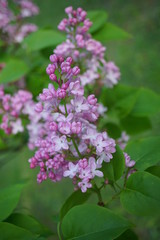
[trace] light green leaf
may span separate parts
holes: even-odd
[[[151,166],[156,165],[159,161],[160,163],[160,153],[159,149],[160,143],[160,137],[147,137],[149,138],[140,139],[129,142],[126,147],[125,150],[131,157],[131,159],[135,160],[136,162],[135,168],[139,170],[144,170]]]
[[[141,88],[138,92],[140,93],[137,96],[137,98],[133,108],[132,107],[131,115],[136,116],[142,117],[147,116],[153,115],[154,114],[158,112],[160,112],[160,96],[154,92],[152,90],[148,89]]]
[[[106,163],[104,162],[102,166],[102,170],[104,174],[105,178],[107,178],[109,180],[116,181],[123,175],[125,167],[125,162],[124,155],[122,151],[118,145],[116,147],[116,151],[113,155],[113,159],[108,163]]]
[[[101,28],[103,27],[107,20],[107,13],[105,11],[101,10],[97,11],[88,11],[87,14],[87,19],[88,17],[93,24],[90,29],[89,32],[93,34],[95,32]]]
[[[115,25],[111,23],[107,23],[102,27],[104,28],[102,28],[94,34],[94,38],[99,41],[105,42],[107,41],[118,40],[122,40],[131,38],[132,36],[128,33],[119,27],[118,27]]]
[[[48,236],[54,233],[52,233],[52,232],[40,223],[34,218],[31,216],[20,213],[14,213],[10,215],[9,218],[6,219],[6,222],[10,223],[27,230],[35,234],[43,236]]]
[[[3,240],[12,240],[10,239],[15,240],[33,240],[37,239],[37,236],[36,236],[30,232],[22,228],[16,226],[9,223],[3,222],[1,222],[0,225],[0,239]]]
[[[31,34],[25,38],[24,43],[29,51],[36,51],[49,47],[54,47],[58,44],[59,44],[65,40],[65,36],[62,34],[58,32],[53,30],[49,30],[41,29]]]
[[[24,60],[16,59],[10,59],[6,64],[6,65],[0,73],[0,84],[5,83],[13,82],[18,80],[26,74],[28,73],[29,69],[25,62],[22,61]]]
[[[126,189],[121,194],[120,199],[121,197],[121,202],[124,208],[129,212],[136,215],[145,215],[143,216],[151,215],[149,216],[159,215],[160,211],[160,180],[158,177],[154,176],[149,173],[145,172],[136,172],[130,176],[127,182]]]
[[[60,211],[60,220],[64,219],[63,218],[71,208],[77,205],[83,204],[83,203],[87,201],[91,194],[88,190],[86,193],[82,193],[79,189],[78,191],[76,191],[69,196],[69,197],[65,202]]]
[[[127,229],[130,227],[130,223],[125,219],[120,216],[117,215],[111,211],[103,207],[101,207],[94,205],[85,204],[83,205],[77,206],[71,209],[65,216],[62,222],[62,227],[61,225],[63,235],[65,239],[87,240],[98,240],[96,239],[106,240],[106,236],[107,236],[107,240],[109,240],[113,239],[117,237]]]
[[[20,196],[22,190],[24,186],[24,184],[17,184],[8,187],[2,188],[0,190],[0,221],[1,221],[7,218],[12,212],[16,207],[18,203]]]

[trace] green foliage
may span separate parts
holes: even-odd
[[[107,106],[113,110],[118,112],[120,118],[125,117],[130,114],[131,116],[138,117],[147,117],[159,112],[160,112],[160,96],[154,92],[148,89],[131,87],[119,84],[113,89],[104,89],[101,95],[101,101]]]
[[[130,176],[127,182],[126,188],[121,194],[120,199],[121,197],[121,202],[124,208],[129,212],[136,215],[153,216],[157,215],[158,216],[160,212],[160,180],[158,177],[154,176],[149,173],[145,172],[136,172]]]
[[[34,218],[32,216],[21,214],[23,213],[14,213],[10,215],[9,218],[6,219],[6,222],[10,223],[27,230],[35,234],[43,236],[47,236],[51,235],[51,231],[44,226],[40,223]]]
[[[104,28],[102,28],[93,35],[96,40],[103,42],[114,40],[123,40],[131,38],[131,35],[122,29],[111,23],[108,23],[108,22],[102,27]]]
[[[122,232],[122,236],[121,234],[118,238],[115,239],[118,240],[138,240],[138,239],[137,235],[131,230],[129,229],[123,233]]]
[[[105,208],[94,205],[85,204],[83,205],[74,207],[67,213],[62,222],[62,232],[64,236],[65,239],[89,240],[97,239],[106,240],[106,236],[107,236],[107,240],[110,240],[117,237],[127,229],[130,227],[130,223],[125,219],[120,216],[117,215],[111,211]]]
[[[126,146],[125,151],[130,155],[132,159],[136,161],[136,163],[135,168],[138,170],[144,170],[151,166],[155,165],[156,164],[160,161],[160,153],[159,149],[160,143],[160,137],[147,137],[149,138],[140,139],[132,141]]]
[[[125,117],[120,119],[120,124],[123,130],[124,129],[125,129],[129,135],[134,135],[151,129],[152,127],[152,125],[150,119],[147,117],[136,117],[129,114]]]
[[[152,174],[153,175],[154,175],[160,178],[160,166],[154,166],[147,168],[146,171]]]
[[[19,59],[10,59],[6,64],[5,68],[3,68],[3,69],[0,73],[0,84],[8,83],[13,82],[18,80],[22,77],[29,72],[29,68],[28,67],[24,61]]]
[[[85,203],[88,199],[90,196],[91,194],[88,190],[86,193],[82,193],[81,190],[79,190],[74,192],[73,192],[65,202],[62,207],[60,211],[60,220],[62,221],[63,218],[71,208],[77,205],[79,205]]]
[[[54,30],[41,29],[31,34],[25,38],[24,43],[26,47],[29,51],[36,51],[41,50],[47,47],[52,47],[52,48],[58,44],[65,40],[65,36],[64,36],[60,33]]]
[[[24,184],[15,184],[17,185],[12,185],[8,187],[2,188],[0,190],[0,221],[1,221],[5,219],[10,215],[17,205],[18,202],[20,197],[21,192],[24,186]]]
[[[90,29],[91,30],[89,30],[91,34],[92,32],[92,34],[103,27],[107,20],[107,16],[108,17],[106,12],[104,11],[88,11],[87,14],[87,19],[88,17],[93,24]]]
[[[0,225],[0,234],[1,232],[0,239],[3,240],[12,240],[10,239],[17,240],[33,240],[37,239],[37,236],[36,236],[30,232],[22,228],[16,226],[9,223],[3,222],[1,222]]]
[[[104,177],[107,178],[107,179],[112,181],[116,181],[123,175],[125,167],[125,162],[124,155],[122,151],[118,145],[116,147],[116,151],[113,155],[113,159],[108,163],[104,162],[102,168],[103,174],[104,172]]]

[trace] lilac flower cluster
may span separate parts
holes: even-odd
[[[32,94],[29,92],[24,90],[20,90],[12,96],[10,95],[12,94],[5,94],[2,86],[0,86],[0,115],[2,115],[2,122],[0,125],[0,129],[2,129],[4,130],[6,134],[17,134],[18,132],[22,132],[24,131],[24,127],[22,125],[21,115],[23,112],[24,107],[27,102],[31,101],[32,97]]]
[[[87,14],[82,8],[78,8],[74,11],[72,7],[69,7],[64,10],[68,16],[68,18],[63,19],[60,23],[58,27],[59,31],[64,31],[67,35],[66,41],[56,47],[55,51],[53,52],[59,56],[66,57],[71,56],[76,63],[81,63],[81,68],[83,71],[80,77],[81,83],[84,86],[88,84],[97,84],[102,86],[104,85],[108,87],[113,87],[113,85],[117,84],[120,78],[120,72],[118,67],[112,62],[105,62],[104,56],[106,48],[99,42],[91,38],[93,37],[88,33],[88,31],[92,25],[92,22],[86,18]]]
[[[26,17],[30,17],[39,13],[39,11],[38,7],[34,4],[33,4],[31,0],[16,0],[14,1],[17,6],[17,9],[19,9],[18,14],[17,12],[15,16],[15,13],[9,8],[7,0],[0,0],[0,27],[1,39],[7,43],[21,43],[23,40],[28,34],[37,30],[37,26],[33,24],[27,23],[28,24],[23,23],[23,21]]]
[[[31,168],[40,167],[40,171],[37,177],[39,183],[48,178],[55,182],[60,180],[64,177],[72,178],[75,188],[80,188],[84,193],[88,188],[92,187],[92,179],[96,176],[103,177],[103,173],[99,170],[102,166],[103,161],[108,162],[112,159],[112,155],[115,151],[115,141],[108,136],[106,132],[99,133],[95,124],[99,116],[99,105],[94,95],[84,96],[84,89],[80,83],[80,79],[77,75],[81,72],[78,66],[73,66],[73,61],[71,57],[63,58],[54,54],[50,56],[51,64],[48,65],[46,71],[52,81],[59,87],[56,89],[53,84],[49,84],[48,88],[43,89],[43,91],[39,96],[39,101],[36,105],[35,110],[40,114],[44,113],[48,116],[45,120],[45,124],[44,133],[38,137],[35,143],[37,150],[34,156],[29,160]]]

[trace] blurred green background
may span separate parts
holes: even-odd
[[[108,59],[113,60],[121,68],[121,83],[122,83],[134,86],[144,86],[154,90],[158,93],[160,93],[160,63],[159,59],[160,41],[160,5],[158,0],[127,1],[121,0],[112,1],[102,0],[59,0],[35,0],[35,3],[40,7],[40,14],[32,19],[30,20],[35,23],[40,27],[52,27],[56,29],[58,24],[63,17],[65,17],[64,8],[71,5],[75,8],[80,6],[86,10],[97,10],[101,9],[106,10],[109,16],[108,21],[113,23],[130,33],[132,35],[132,39],[123,41],[116,41],[106,42]],[[17,152],[17,156],[9,157],[13,159],[2,167],[0,177],[0,181],[5,185],[12,182],[18,182],[26,178],[30,179],[30,184],[24,189],[18,209],[23,212],[32,214],[43,223],[49,226],[54,230],[56,229],[56,223],[57,215],[61,206],[67,197],[74,190],[71,182],[66,180],[59,183],[44,182],[40,185],[37,184],[36,179],[36,170],[30,170],[27,160],[33,154],[24,147],[23,151]],[[147,223],[145,219],[141,218],[137,231],[141,239],[149,240],[152,239],[156,240],[159,239],[157,227],[151,218]],[[160,125],[159,116],[156,116],[154,120],[155,125],[154,130],[156,132]]]

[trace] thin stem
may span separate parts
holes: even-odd
[[[122,190],[113,196],[112,197],[108,202],[104,203],[104,206],[106,206],[119,196],[122,191]]]
[[[117,185],[116,181],[114,184],[120,189],[122,189],[119,185],[118,183]]]
[[[100,188],[97,187],[96,183],[94,183],[94,189],[92,189],[96,192],[98,199],[98,205],[100,206],[104,206],[104,205],[101,193]]]
[[[79,157],[82,158],[82,156],[75,141],[74,138],[71,138],[73,144]]]
[[[128,175],[129,169],[127,169],[124,179],[124,189],[126,186],[127,181],[127,177]]]

